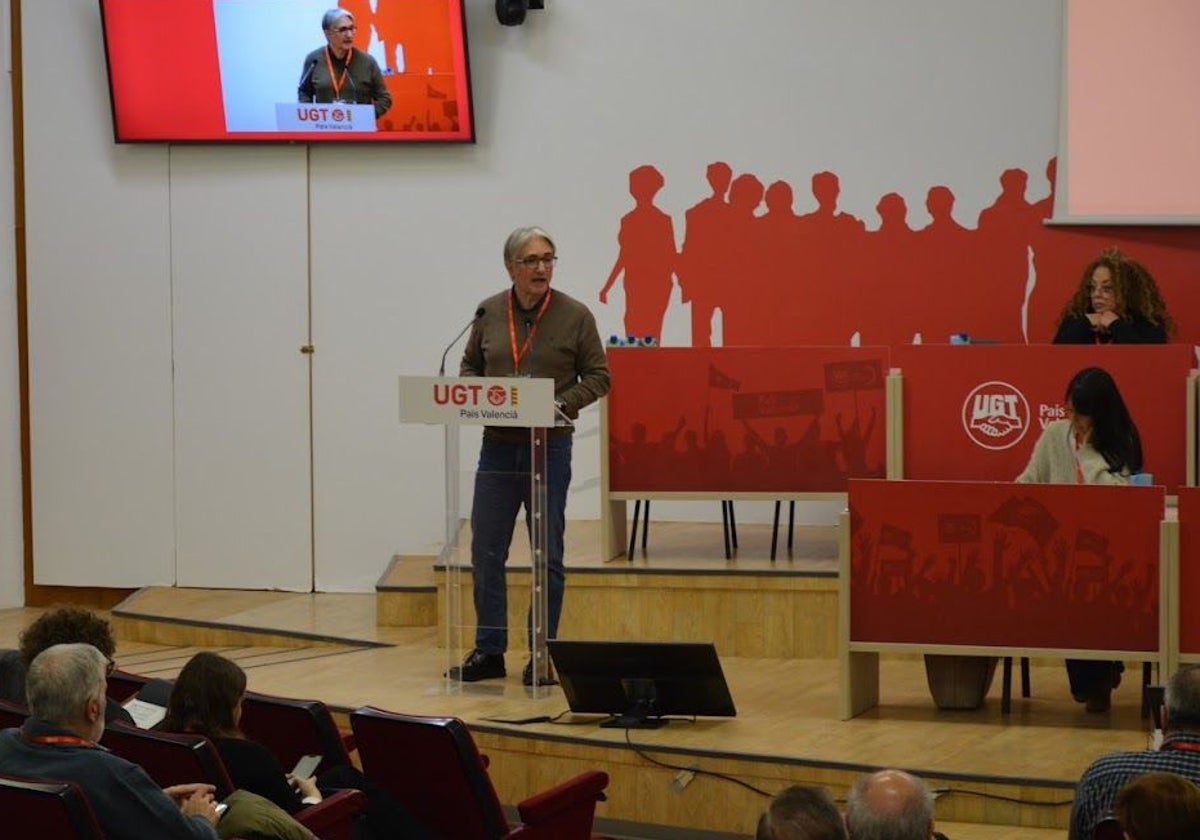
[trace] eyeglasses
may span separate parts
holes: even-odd
[[[116,669],[117,663],[112,659],[107,659],[105,667],[106,677],[111,676]]]
[[[1115,293],[1115,287],[1106,283],[1101,285],[1094,285],[1090,287],[1090,291],[1092,294],[1111,295]]]
[[[514,261],[518,264],[528,269],[534,269],[540,264],[548,269],[553,268],[558,258],[555,254],[545,256],[530,256]]]
[[[332,31],[338,34],[347,34],[356,31],[357,27],[354,25],[348,25],[346,26],[338,27],[333,29]]]

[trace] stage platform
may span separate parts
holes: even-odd
[[[675,836],[647,826],[741,835],[750,835],[766,796],[707,773],[721,773],[769,793],[796,782],[823,783],[840,800],[858,773],[881,767],[903,767],[924,776],[938,793],[939,826],[954,840],[1064,839],[1074,782],[1090,761],[1106,751],[1142,748],[1147,743],[1136,677],[1115,691],[1112,712],[1094,716],[1070,699],[1062,663],[1034,661],[1031,699],[1015,697],[1012,715],[1001,715],[998,680],[981,710],[940,713],[931,702],[922,663],[917,657],[884,658],[880,706],[851,721],[839,721],[837,659],[829,656],[789,657],[746,654],[759,644],[745,628],[740,651],[731,655],[714,634],[739,717],[675,722],[653,732],[598,729],[598,717],[565,715],[556,722],[524,725],[498,722],[567,713],[566,701],[556,687],[537,700],[519,682],[526,653],[510,651],[507,679],[449,688],[440,676],[446,660],[437,629],[436,589],[444,574],[424,561],[402,561],[398,591],[417,595],[433,586],[435,604],[424,626],[392,626],[379,620],[381,594],[302,594],[151,587],[138,592],[112,610],[121,668],[152,676],[172,677],[197,649],[218,650],[243,665],[255,690],[323,699],[342,715],[361,704],[421,714],[455,715],[465,720],[492,761],[491,773],[503,801],[513,802],[590,767],[604,768],[612,777],[607,799],[596,812],[606,827],[639,825],[629,836]],[[720,592],[714,602],[730,601],[729,593],[776,592],[748,623],[798,626],[770,610],[800,610],[817,584],[832,591],[829,638],[836,622],[836,579],[828,577],[834,558],[814,556],[827,537],[808,534],[796,557],[769,563],[769,526],[740,527],[740,558],[711,560],[720,550],[720,527],[652,523],[649,557],[609,562],[577,560],[570,547],[567,603],[562,638],[702,638],[712,628],[737,642],[738,612],[706,605],[704,592]],[[691,621],[683,635],[626,633],[624,623],[579,633],[604,617],[584,608],[592,588],[596,602],[636,602],[643,587],[679,591],[673,598],[700,598],[691,608],[719,613],[709,622]],[[0,611],[0,645],[11,646],[36,610]],[[657,762],[701,770],[681,792],[671,784],[678,772]],[[588,524],[571,523],[567,530],[586,540]],[[660,601],[657,608],[669,613],[686,607]]]

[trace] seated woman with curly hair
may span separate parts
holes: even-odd
[[[356,826],[355,837],[402,838],[424,838],[429,836],[394,798],[368,781],[355,767],[333,767],[316,777],[300,778],[288,773],[268,748],[245,737],[239,727],[247,683],[246,673],[231,660],[212,652],[199,652],[186,663],[172,686],[165,719],[155,728],[170,732],[184,732],[204,735],[215,745],[235,787],[267,798],[291,814],[322,800],[323,793],[341,788],[355,788],[367,795],[368,804],[364,810],[366,825]]]
[[[1128,259],[1115,247],[1105,251],[1086,267],[1078,289],[1064,308],[1053,344],[1163,344],[1174,329],[1174,324],[1152,275],[1138,262]]]

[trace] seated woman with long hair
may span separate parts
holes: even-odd
[[[1063,309],[1053,344],[1163,344],[1174,329],[1174,324],[1153,276],[1138,262],[1128,259],[1115,247],[1105,251],[1085,268],[1078,289]]]
[[[1067,484],[1130,484],[1132,474],[1142,471],[1143,459],[1140,435],[1112,376],[1102,368],[1092,367],[1079,371],[1068,384],[1064,399],[1067,417],[1047,424],[1024,471],[1016,478],[1016,482]],[[1072,695],[1092,712],[1106,711],[1111,705],[1111,690],[1119,683],[1124,663],[1087,660],[1066,660]]]
[[[385,837],[423,838],[429,836],[390,795],[370,783],[357,769],[350,767],[332,767],[318,777],[299,778],[288,773],[268,748],[245,737],[239,726],[247,682],[245,671],[232,661],[213,652],[200,652],[193,656],[180,672],[172,687],[165,718],[156,728],[167,731],[201,734],[211,740],[218,751],[235,787],[260,795],[291,814],[322,800],[322,789],[354,788],[362,790],[369,798],[364,813],[372,836]]]

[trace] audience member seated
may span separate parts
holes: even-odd
[[[1035,446],[1030,461],[1015,481],[1029,483],[1078,484],[1129,484],[1132,475],[1141,471],[1143,463],[1140,435],[1112,376],[1102,368],[1091,367],[1079,371],[1068,384],[1064,398],[1067,418],[1048,422]],[[1087,660],[1066,660],[1072,695],[1091,712],[1105,712],[1111,707],[1111,692],[1120,681],[1124,663]]]
[[[369,802],[362,813],[366,820],[361,832],[356,828],[356,838],[423,838],[429,836],[393,797],[369,782],[355,767],[332,767],[315,777],[299,778],[288,772],[268,748],[245,737],[239,725],[247,683],[246,673],[233,661],[212,652],[200,652],[191,658],[178,675],[171,690],[165,718],[156,728],[166,731],[202,734],[214,743],[236,788],[259,794],[291,814],[322,800],[322,791],[350,788],[362,790]]]
[[[1119,791],[1133,778],[1152,772],[1175,773],[1200,785],[1200,666],[1188,666],[1175,673],[1167,684],[1163,709],[1164,740],[1159,750],[1120,752],[1103,756],[1092,763],[1084,773],[1076,787],[1069,828],[1069,840],[1089,840],[1094,826],[1114,808]]]
[[[108,840],[154,838],[164,840],[215,839],[217,816],[210,785],[196,784],[159,789],[140,767],[116,756],[96,744],[105,730],[106,656],[89,644],[58,644],[45,649],[29,665],[25,680],[31,715],[23,728],[0,731],[0,772],[29,777],[76,783],[86,796]]]
[[[1181,838],[1200,838],[1200,789],[1191,781],[1173,773],[1151,773],[1136,778],[1124,786],[1116,797],[1115,810],[1118,821],[1128,840],[1177,840]]]
[[[1119,250],[1113,248],[1104,252],[1086,267],[1077,290],[1064,308],[1053,344],[1159,344],[1166,343],[1174,324],[1152,275],[1140,264],[1124,257]]]
[[[64,607],[51,610],[43,614],[21,633],[19,639],[20,657],[13,657],[7,651],[0,655],[0,698],[25,705],[25,671],[40,653],[53,645],[72,643],[88,644],[99,650],[107,660],[106,674],[115,666],[113,659],[116,646],[108,621],[85,609],[73,607]],[[121,705],[110,698],[106,698],[105,717],[108,723],[119,721],[133,725],[133,719]]]
[[[826,790],[817,786],[793,785],[778,793],[771,801],[767,809],[758,821],[755,840],[848,840],[844,821],[834,802]]]
[[[847,834],[850,840],[929,840],[943,837],[934,830],[934,797],[924,781],[901,770],[887,769],[872,774],[860,776],[853,785],[848,796],[846,819]]]

